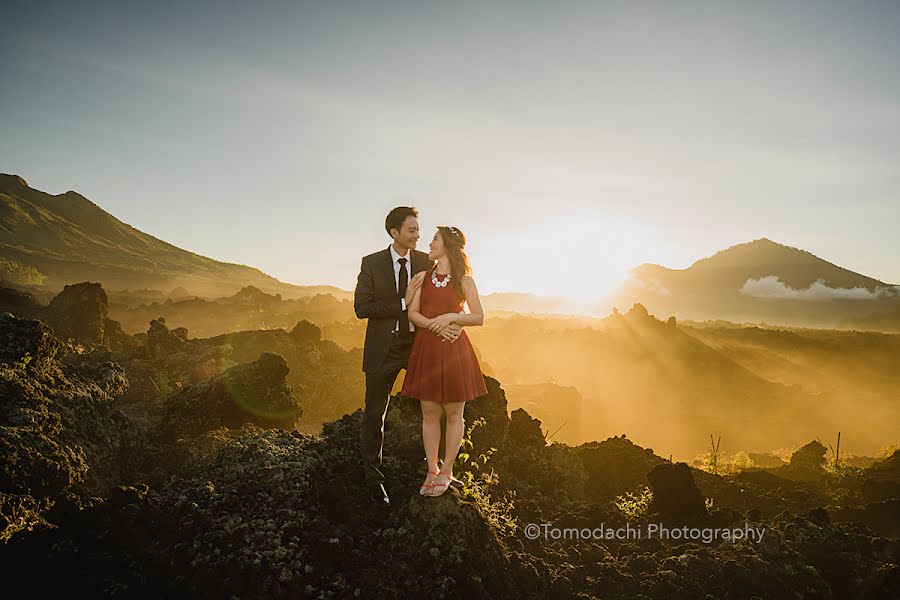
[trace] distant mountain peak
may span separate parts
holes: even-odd
[[[743,289],[746,284],[772,280],[793,290],[806,290],[818,282],[829,288],[864,288],[873,293],[889,285],[876,279],[864,276],[829,262],[805,250],[779,243],[764,237],[755,240],[734,245],[698,260],[686,269],[669,269],[660,265],[647,263],[631,270],[632,275],[650,289],[663,289],[668,292],[679,291],[691,294],[714,291],[737,292]]]
[[[21,177],[17,175],[13,174],[0,173],[0,183],[4,184],[3,187],[10,186],[8,185],[17,186],[23,188],[29,188],[28,183]]]
[[[808,251],[776,242],[764,237],[752,241],[734,245],[719,251],[711,256],[697,260],[690,268],[727,268],[743,266],[757,266],[763,264],[787,264],[808,263],[812,261],[823,261]]]

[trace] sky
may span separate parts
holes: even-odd
[[[0,172],[20,174],[32,187],[56,194],[75,189],[129,225],[181,247],[215,259],[252,265],[288,283],[354,286],[361,256],[388,247],[383,218],[394,205],[418,206],[422,233],[419,248],[425,251],[437,224],[462,228],[478,288],[590,299],[610,291],[632,266],[649,262],[679,269],[729,246],[763,237],[812,252],[830,262],[889,283],[900,283],[900,6],[895,2],[378,2],[256,2],[252,3],[5,2],[0,51]]]

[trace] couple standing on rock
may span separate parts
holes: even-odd
[[[372,499],[388,506],[390,502],[381,470],[385,420],[391,390],[400,371],[407,370],[400,394],[420,401],[423,418],[422,429],[427,475],[418,493],[428,496],[440,496],[451,486],[461,486],[462,482],[453,476],[452,470],[464,433],[464,402],[487,394],[485,382],[473,348],[463,327],[483,325],[484,314],[464,249],[466,238],[456,227],[438,227],[427,254],[415,249],[419,237],[418,214],[414,207],[396,207],[386,217],[385,228],[393,240],[390,247],[362,258],[354,299],[356,317],[368,319],[363,360],[366,383],[365,408],[361,432],[361,445],[366,483]],[[446,438],[441,437],[442,410],[446,415]],[[469,313],[463,311],[463,303],[468,305]],[[439,462],[438,453],[444,454],[444,460]]]

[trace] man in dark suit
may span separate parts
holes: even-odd
[[[366,377],[365,408],[361,433],[361,447],[367,488],[372,498],[380,504],[389,505],[390,501],[384,485],[385,478],[381,470],[384,420],[389,402],[390,392],[400,371],[406,367],[411,351],[415,328],[408,320],[407,306],[424,279],[424,273],[432,263],[427,254],[414,249],[419,238],[418,213],[414,207],[397,207],[388,214],[384,227],[394,241],[388,248],[363,257],[354,296],[354,306],[357,318],[368,318],[362,367]]]

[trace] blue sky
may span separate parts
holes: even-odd
[[[352,290],[361,255],[387,246],[383,215],[398,203],[420,207],[424,250],[437,224],[457,225],[469,236],[469,253],[481,291],[519,291],[587,297],[607,292],[627,268],[648,261],[679,269],[726,246],[763,237],[801,248],[849,269],[892,283],[900,282],[900,4],[892,2],[712,2],[234,3],[30,3],[6,3],[0,47],[0,171],[19,174],[32,186],[54,194],[75,189],[130,225],[196,253],[258,267],[286,282],[329,283]]]

